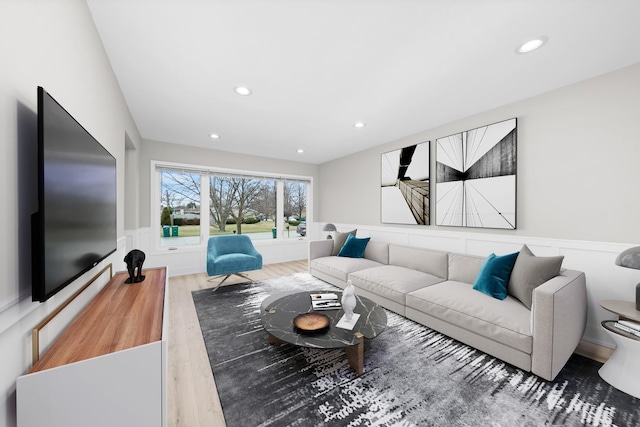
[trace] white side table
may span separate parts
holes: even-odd
[[[637,378],[640,378],[640,338],[634,335],[625,332],[614,327],[615,320],[605,320],[601,324],[616,344],[615,352],[601,368],[598,372],[602,379],[614,387],[636,398],[640,398],[640,383]],[[619,315],[620,319],[627,320],[640,321],[640,312],[636,311],[634,302],[618,301],[603,301],[600,303],[603,308]]]
[[[631,301],[609,300],[605,300],[600,302],[601,307],[605,309],[618,315],[621,320],[630,320],[640,322],[640,311],[635,310],[635,303]]]

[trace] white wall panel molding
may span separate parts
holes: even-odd
[[[633,301],[635,297],[635,286],[640,280],[640,271],[619,267],[614,264],[615,259],[620,252],[634,245],[614,243],[546,238],[516,235],[481,233],[421,228],[415,228],[336,223],[339,232],[356,228],[358,237],[369,237],[373,239],[390,243],[485,256],[493,252],[499,255],[518,251],[525,243],[537,256],[547,256],[564,255],[563,268],[571,269],[585,272],[588,297],[588,317],[584,340],[612,348],[614,344],[600,326],[600,321],[608,319],[613,319],[617,316],[599,307],[599,301],[608,299]]]
[[[171,250],[167,248],[159,249],[155,248],[151,228],[147,227],[131,233],[136,236],[137,248],[145,252],[146,258],[144,267],[155,267],[168,266],[170,277],[201,273],[206,272],[206,244],[195,246],[179,246]],[[254,247],[263,255],[263,264],[270,264],[307,259],[308,239],[293,239],[263,240],[253,240]]]

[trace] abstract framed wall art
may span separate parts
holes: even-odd
[[[381,223],[430,225],[429,211],[430,207],[430,141],[421,143],[381,154]]]
[[[513,118],[501,122],[459,133],[436,140],[436,225],[447,226],[507,229],[516,229],[516,178],[517,162],[516,153],[517,131],[517,119]]]

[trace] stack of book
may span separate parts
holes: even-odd
[[[633,321],[623,320],[619,320],[613,324],[613,326],[627,333],[635,336],[640,338],[640,323]]]
[[[314,311],[321,310],[336,310],[341,308],[341,304],[337,294],[331,293],[313,293],[309,295],[311,296],[312,308]]]

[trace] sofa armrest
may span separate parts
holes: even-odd
[[[584,273],[571,270],[566,270],[559,275],[537,287],[533,292],[532,319],[533,346],[531,372],[547,380],[553,380],[569,359],[580,341],[585,331],[587,315],[587,301],[586,282]]]
[[[308,261],[318,258],[330,256],[332,252],[333,248],[333,239],[326,239],[324,240],[317,240],[309,241]]]

